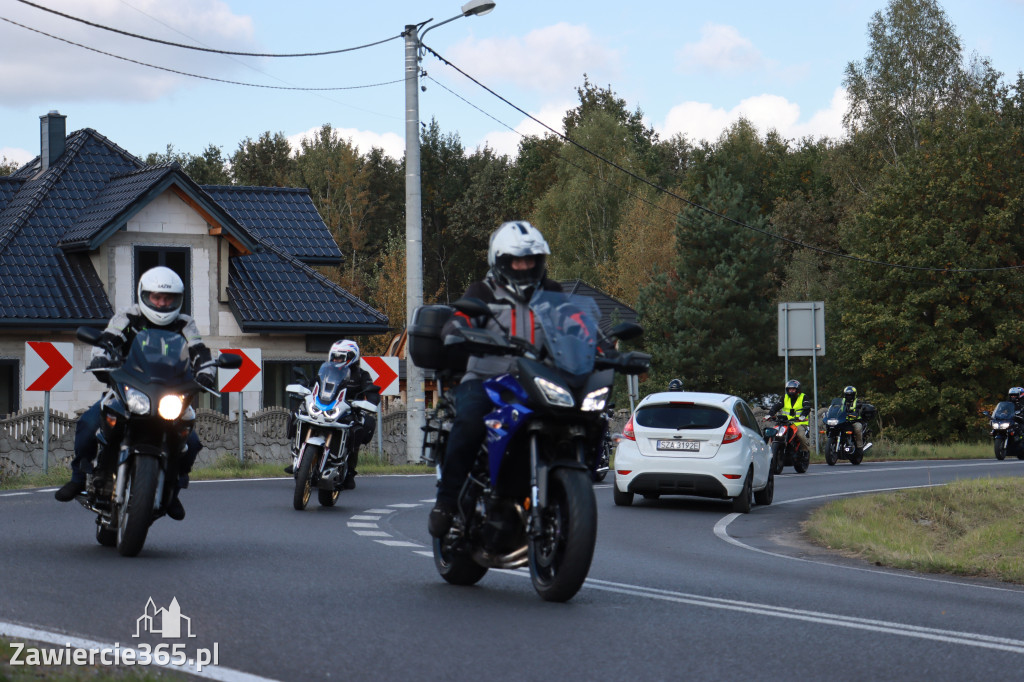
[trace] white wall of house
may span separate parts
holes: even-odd
[[[136,246],[187,247],[191,253],[191,280],[187,287],[191,294],[192,314],[207,346],[214,350],[222,348],[260,348],[264,362],[273,361],[322,360],[322,354],[306,353],[304,335],[267,335],[243,333],[227,303],[220,303],[219,280],[228,276],[220,270],[227,265],[227,259],[219,262],[218,236],[211,236],[204,218],[171,191],[166,191],[150,203],[90,256],[113,307],[120,310],[134,301],[134,254]],[[41,331],[33,334],[13,333],[0,334],[0,359],[11,358],[20,360],[21,382],[21,408],[43,406],[43,392],[25,392],[25,341],[75,342],[73,391],[52,392],[50,396],[51,409],[69,413],[86,408],[101,397],[103,387],[93,376],[82,371],[89,363],[92,347],[76,340],[72,332]],[[248,413],[262,406],[262,394],[258,391],[245,391],[243,399],[245,408]],[[237,397],[233,394],[229,410],[237,411]]]

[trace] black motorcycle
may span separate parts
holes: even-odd
[[[982,412],[986,416],[990,416],[991,422],[991,435],[993,439],[995,458],[1003,461],[1008,454],[1015,455],[1020,459],[1024,459],[1024,418],[1017,413],[1014,403],[1009,401],[998,402],[992,413]]]
[[[488,433],[459,496],[457,513],[448,535],[433,540],[435,567],[447,582],[460,585],[476,584],[490,568],[511,569],[528,564],[534,589],[545,601],[568,601],[578,592],[588,573],[596,540],[597,511],[590,477],[607,427],[602,416],[609,399],[615,371],[636,375],[648,369],[651,356],[634,352],[597,357],[598,313],[592,299],[544,291],[536,293],[530,306],[545,333],[542,347],[485,330],[465,328],[442,340],[440,330],[455,310],[446,306],[425,306],[418,311],[410,328],[410,355],[417,366],[453,375],[451,358],[472,355],[514,357],[513,372],[483,382],[495,409],[485,419]],[[446,442],[448,417],[436,414],[427,428],[434,444],[429,455],[441,469],[444,451],[435,444]],[[492,315],[489,306],[477,300],[459,300],[453,307],[473,318]],[[623,340],[641,335],[640,326],[626,323],[614,328],[613,335]]]
[[[94,473],[88,477],[85,491],[77,497],[79,502],[97,515],[96,539],[103,546],[116,546],[122,556],[135,556],[142,550],[150,525],[164,514],[173,496],[186,441],[195,426],[194,401],[202,387],[194,380],[186,339],[179,333],[160,330],[143,330],[136,335],[125,357],[113,367],[90,370],[109,387],[101,402],[102,418],[98,438],[100,446]],[[241,356],[234,354],[221,354],[217,359],[204,365],[235,369],[242,365]],[[100,345],[101,331],[80,326],[76,337],[91,345]]]
[[[602,419],[604,423],[604,433],[600,443],[596,459],[592,473],[592,478],[594,482],[602,482],[606,478],[610,468],[611,458],[615,448],[615,439],[610,430],[611,420],[613,415],[611,405],[609,408],[602,412]]]
[[[843,398],[838,398],[833,400],[824,418],[825,430],[827,441],[826,462],[829,466],[833,466],[841,459],[846,459],[853,465],[861,464],[865,452],[872,447],[872,442],[866,442],[869,436],[869,428],[866,420],[861,420],[864,425],[862,435],[865,444],[862,449],[857,450],[853,428],[854,421],[849,419],[847,413],[843,408]]]

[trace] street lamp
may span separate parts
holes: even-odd
[[[423,303],[422,217],[420,160],[419,102],[419,57],[423,35],[430,30],[464,16],[482,15],[491,12],[497,3],[487,0],[471,0],[461,7],[461,14],[426,27],[432,18],[419,24],[406,25],[403,35],[405,39],[406,161],[406,262],[407,290],[406,329],[411,324],[415,309]],[[425,423],[425,400],[423,371],[412,363],[407,349],[406,356],[407,396],[407,462],[419,461],[422,430]]]

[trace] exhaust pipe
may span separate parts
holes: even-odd
[[[866,452],[872,447],[873,443],[868,442],[870,443],[865,444],[863,448],[862,449],[862,453]]]

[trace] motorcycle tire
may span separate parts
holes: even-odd
[[[591,477],[593,482],[596,483],[604,481],[607,476],[608,471],[606,469],[605,471],[595,472],[591,472]]]
[[[834,466],[838,460],[838,454],[836,451],[838,445],[835,438],[828,439],[828,444],[825,456],[827,465]]]
[[[863,460],[863,452],[856,452],[855,450],[854,454],[850,454],[849,460],[852,465],[856,466],[861,464]]]
[[[805,450],[799,451],[794,455],[794,468],[797,473],[805,473],[808,469],[809,465],[810,455],[808,451]]]
[[[1006,458],[1007,444],[1005,437],[998,436],[994,438],[994,448],[995,458],[1001,461]]]
[[[159,463],[155,458],[146,456],[136,456],[129,468],[124,490],[124,501],[118,510],[118,523],[116,545],[119,553],[123,556],[136,556],[143,548],[151,522],[160,471]]]
[[[106,547],[114,547],[117,543],[117,533],[116,529],[109,528],[105,528],[97,523],[96,534],[96,539],[99,544]]]
[[[336,503],[340,494],[339,490],[328,491],[322,489],[318,489],[318,501],[321,506],[329,507],[333,507]]]
[[[293,496],[293,506],[295,510],[301,511],[305,509],[311,496],[312,485],[311,478],[312,463],[320,460],[321,446],[311,446],[307,445],[303,452],[295,477],[295,488]]]
[[[445,550],[443,539],[433,538],[433,553],[435,566],[438,572],[445,581],[453,585],[468,586],[477,583],[487,573],[488,568],[475,563],[470,556]]]
[[[744,514],[749,513],[752,507],[753,497],[752,483],[753,477],[753,469],[750,469],[744,479],[743,487],[739,495],[732,499],[732,511],[735,513],[740,513]]]
[[[572,598],[582,586],[589,571],[596,542],[597,528],[597,509],[592,487],[586,472],[577,469],[557,468],[549,473],[547,504],[540,512],[542,520],[540,532],[528,540],[529,568],[534,589],[545,601],[564,602]]]
[[[782,471],[784,466],[784,450],[781,443],[773,442],[771,447],[772,457],[772,464],[773,472],[777,475],[783,472]]]
[[[774,489],[775,485],[774,478],[774,472],[769,470],[767,485],[762,490],[754,492],[754,500],[757,505],[767,506],[772,503],[774,496]]]

